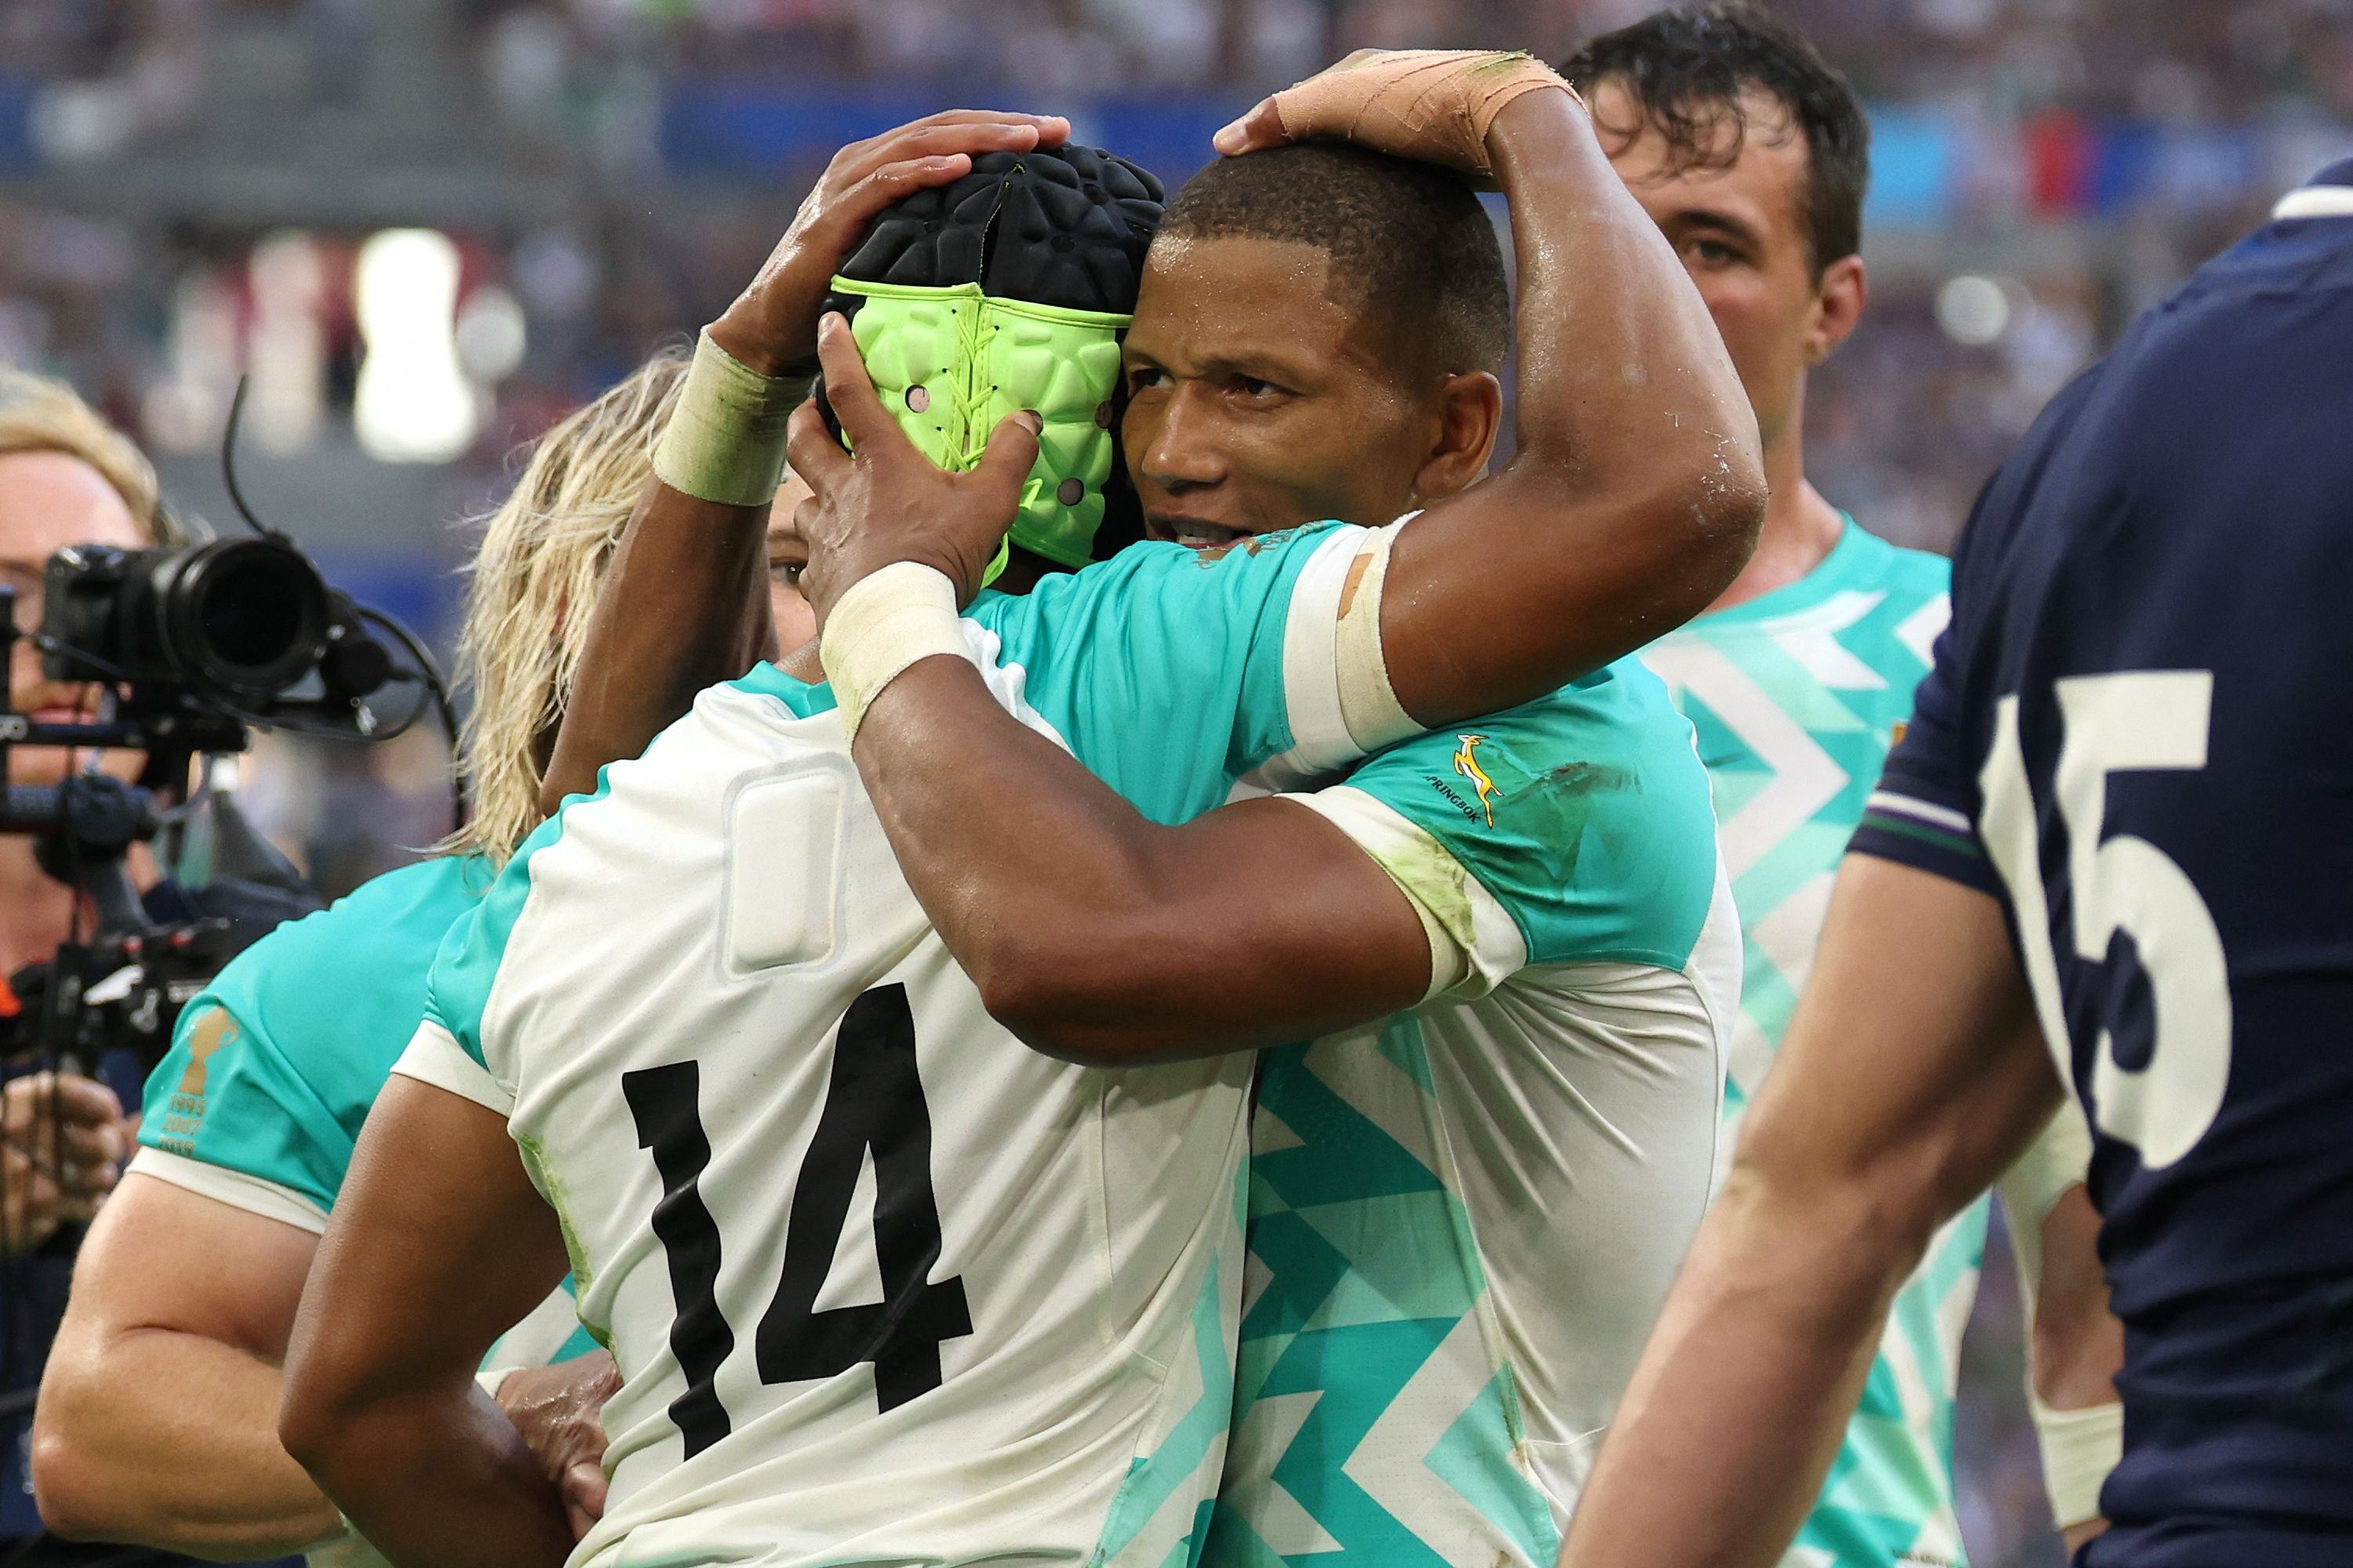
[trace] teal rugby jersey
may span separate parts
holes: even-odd
[[[1033,1053],[995,1021],[908,889],[850,758],[830,691],[768,668],[699,696],[692,711],[535,834],[436,961],[427,1020],[397,1068],[497,1109],[565,1228],[583,1321],[612,1348],[625,1382],[606,1410],[611,1499],[575,1562],[1074,1562],[1150,1568],[1191,1558],[1223,1457],[1241,1270],[1240,1204],[1251,1061],[1239,1056],[1103,1071]],[[1155,821],[1180,823],[1224,801],[1240,773],[1273,759],[1320,769],[1356,760],[1339,715],[1338,602],[1366,533],[1335,525],[1259,540],[1214,559],[1150,543],[1017,597],[984,595],[962,622],[970,652],[997,701],[1075,755]]]
[[[1943,558],[1894,547],[1849,521],[1839,543],[1810,574],[1756,600],[1701,617],[1644,652],[1694,723],[1714,783],[1725,851],[1746,940],[1746,968],[1725,1100],[1732,1128],[1771,1066],[1815,953],[1835,871],[1929,665],[1932,645],[1948,619],[1949,563]],[[1952,1418],[1960,1339],[1975,1293],[1989,1208],[1980,1199],[1942,1230],[1897,1298],[1864,1394],[1819,1504],[1784,1561],[1785,1568],[1936,1568],[1964,1561],[1951,1483]]]
[[[1567,1512],[1704,1207],[1719,1139],[1722,1063],[1739,970],[1736,926],[1721,875],[1707,782],[1684,722],[1654,677],[1628,660],[1532,704],[1390,747],[1326,790],[1294,797],[1332,819],[1427,905],[1471,952],[1470,974],[1446,994],[1382,1023],[1266,1056],[1255,1120],[1248,1213],[1248,1291],[1238,1360],[1236,1425],[1204,1563],[1215,1568],[1551,1565]]]

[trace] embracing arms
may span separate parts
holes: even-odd
[[[1566,90],[1527,92],[1500,111],[1487,135],[1486,156],[1509,201],[1518,279],[1515,322],[1517,454],[1500,473],[1430,507],[1398,531],[1381,613],[1381,637],[1397,700],[1411,718],[1430,728],[1527,701],[1637,649],[1704,609],[1748,561],[1767,496],[1755,416],[1709,314],[1668,242],[1627,190],[1599,146],[1585,111]],[[1280,139],[1264,105],[1241,125],[1248,147]],[[1381,148],[1412,157],[1414,147]]]
[[[1433,505],[1398,531],[1380,600],[1379,639],[1389,686],[1410,721],[1430,725],[1514,705],[1621,656],[1704,607],[1746,561],[1761,500],[1752,415],[1689,278],[1604,159],[1575,100],[1558,89],[1526,92],[1494,117],[1484,152],[1511,200],[1521,274],[1519,455],[1504,473]],[[1376,862],[1329,823],[1289,802],[1250,803],[1174,828],[1151,824],[1069,757],[1006,715],[962,661],[931,658],[904,670],[866,709],[854,753],[913,888],[997,1017],[1039,1049],[1095,1061],[1134,1060],[1293,1040],[1388,1014],[1427,994],[1434,948],[1414,905]],[[860,457],[847,458],[805,414],[793,454],[818,497],[802,514],[813,555],[806,583],[823,615],[858,579],[900,559],[934,565],[969,594],[983,522],[1010,513],[1009,487],[988,511],[987,474],[934,478],[904,462],[838,331],[827,342],[828,384]],[[1230,153],[1281,139],[1282,115],[1268,104],[1219,141]]]
[[[772,652],[763,556],[769,505],[734,506],[697,499],[657,479],[649,483],[611,563],[542,789],[541,808],[551,815],[567,795],[591,792],[605,761],[638,756],[655,734],[685,712],[698,690],[740,675]],[[708,330],[713,342],[756,374],[803,391],[815,372],[817,317],[833,275],[877,213],[912,192],[961,177],[976,154],[1056,144],[1067,135],[1067,122],[1057,118],[954,110],[844,148],[831,162],[759,274]]]

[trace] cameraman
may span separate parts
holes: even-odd
[[[39,1529],[26,1496],[24,1394],[38,1373],[55,1306],[64,1296],[66,1259],[38,1253],[61,1226],[88,1219],[114,1182],[131,1134],[115,1090],[88,1077],[0,1065],[0,1126],[6,1139],[0,1163],[0,1550]],[[184,536],[159,504],[154,471],[132,444],[64,384],[20,372],[0,369],[0,582],[16,589],[17,625],[28,632],[40,622],[46,562],[61,546],[95,542],[133,548],[178,543]],[[24,966],[47,960],[87,921],[75,891],[41,870],[32,837],[0,834],[0,982]],[[47,680],[29,635],[11,651],[8,674],[11,707],[34,719],[67,723],[92,710],[96,689]],[[54,785],[88,759],[59,748],[11,748],[9,783]],[[130,778],[142,763],[137,752],[103,753],[106,770]],[[135,849],[130,869],[142,886],[155,879],[152,862]],[[0,1016],[15,1012],[14,994],[0,993]]]

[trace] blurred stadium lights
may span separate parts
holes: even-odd
[[[264,238],[255,248],[247,267],[252,299],[252,319],[247,347],[253,437],[263,449],[280,457],[306,449],[316,438],[322,414],[326,348],[318,313],[326,286],[326,268],[318,245],[308,234],[288,230]]]
[[[439,231],[414,228],[380,231],[360,248],[354,272],[355,310],[366,347],[354,394],[353,426],[363,449],[380,461],[444,463],[464,454],[479,428],[479,399],[459,363],[456,325],[460,265],[457,245]]]
[[[1938,326],[1955,342],[1972,347],[1997,342],[2008,330],[2011,318],[2011,304],[2001,284],[1990,278],[1965,273],[1948,279],[1936,293],[1935,313]]]

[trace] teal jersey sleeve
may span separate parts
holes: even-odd
[[[1628,659],[1542,699],[1451,731],[1415,737],[1377,752],[1346,778],[1343,786],[1371,797],[1428,836],[1492,903],[1488,919],[1476,921],[1481,969],[1493,975],[1526,964],[1606,961],[1683,969],[1706,921],[1717,879],[1715,826],[1705,773],[1694,751],[1689,724],[1674,710],[1657,678]],[[1412,873],[1391,851],[1379,856],[1394,876]],[[1495,909],[1509,921],[1509,930],[1496,930]],[[1430,896],[1417,876],[1415,891]],[[1441,886],[1456,874],[1444,867]]]
[[[476,1066],[487,1068],[480,1024],[506,944],[531,893],[531,864],[540,851],[561,837],[566,814],[582,804],[601,798],[609,787],[601,773],[595,794],[567,797],[556,815],[540,823],[497,875],[481,899],[448,926],[432,958],[420,1012],[423,1022],[440,1026]]]
[[[1172,825],[1223,802],[1234,780],[1268,762],[1295,753],[1303,773],[1327,772],[1359,757],[1340,719],[1335,647],[1341,594],[1365,533],[1346,524],[1327,523],[1246,541],[1217,557],[1170,543],[1141,543],[1075,574],[1049,576],[1026,596],[986,595],[966,613],[997,645],[982,652],[1004,668],[1022,671],[1022,699],[1054,728],[1083,763],[1153,820]]]
[[[145,1085],[141,1144],[289,1189],[322,1211],[332,1206],[364,1117],[424,1012],[427,977],[434,952],[452,921],[472,908],[490,878],[477,861],[441,858],[403,868],[369,882],[329,909],[280,927],[235,960],[183,1011],[172,1047]]]

